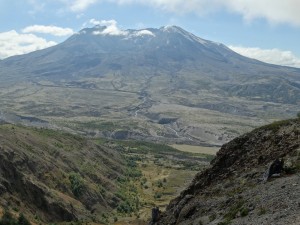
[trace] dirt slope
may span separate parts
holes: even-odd
[[[239,137],[222,146],[210,168],[196,176],[191,185],[169,204],[167,210],[162,216],[158,224],[198,224],[214,224],[219,225],[234,224],[238,225],[247,224],[285,225],[286,224],[300,224],[300,154],[300,119],[292,119],[294,120],[281,121],[256,129],[249,133]],[[276,159],[282,157],[284,158],[286,172],[282,173],[279,178],[271,178],[266,182],[262,180],[264,174],[270,164]]]

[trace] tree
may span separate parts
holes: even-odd
[[[22,213],[19,215],[18,220],[15,219],[10,212],[6,210],[3,215],[0,221],[0,225],[31,225],[31,224],[25,217]]]
[[[83,181],[80,175],[76,173],[72,173],[69,175],[69,179],[71,184],[71,189],[74,195],[74,196],[79,197],[81,196],[84,189],[84,186]]]
[[[17,221],[13,218],[10,212],[6,210],[4,213],[0,222],[0,225],[17,225]]]
[[[31,225],[29,221],[25,218],[25,216],[21,213],[19,216],[18,221],[18,225]]]

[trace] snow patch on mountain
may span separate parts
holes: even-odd
[[[123,30],[117,29],[119,28],[112,26],[108,26],[110,27],[107,27],[103,30],[99,30],[93,31],[93,34],[96,35],[103,35],[120,36],[124,36],[128,35],[128,32]]]
[[[142,36],[149,35],[155,37],[155,34],[152,32],[148,30],[140,30],[135,32],[134,31],[134,36]]]
[[[209,43],[209,41],[207,41],[196,36],[191,33],[188,32],[177,26],[165,26],[160,28],[161,31],[171,33],[177,33],[181,35],[187,39],[191,41],[201,43],[199,44],[205,45]]]

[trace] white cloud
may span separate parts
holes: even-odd
[[[69,1],[70,7],[71,10],[75,12],[79,12],[83,11],[89,7],[90,6],[98,2],[98,0],[76,0],[74,1]]]
[[[147,30],[141,30],[139,31],[138,31],[133,35],[138,36],[145,36],[146,35],[155,36],[151,31]]]
[[[43,11],[45,7],[46,3],[45,5],[45,2],[43,2],[36,0],[27,0],[27,1],[32,7],[30,11],[29,12],[30,14],[34,14],[34,13]]]
[[[144,29],[131,34],[130,33],[129,31],[123,30],[118,27],[117,22],[118,21],[112,20],[101,20],[91,19],[89,22],[89,24],[96,26],[103,26],[107,27],[103,30],[97,30],[92,33],[95,35],[104,35],[123,36],[129,35],[136,36],[143,36],[148,35],[155,36],[151,31],[147,30]],[[87,25],[87,23],[83,24],[86,25]]]
[[[224,10],[242,15],[246,21],[250,21],[254,19],[263,18],[272,23],[288,23],[296,26],[300,26],[300,15],[299,11],[300,5],[300,0],[187,0],[189,1],[183,0],[57,0],[63,2],[72,12],[81,12],[93,5],[97,3],[105,2],[121,4],[137,4],[144,5],[180,14],[187,13],[205,14],[217,11],[224,11]],[[28,0],[32,1],[36,2],[36,0]]]
[[[183,13],[189,13],[206,14],[211,12],[225,9],[231,12],[237,13],[242,15],[247,21],[259,18],[264,18],[271,23],[288,23],[293,25],[300,26],[300,15],[299,11],[300,7],[300,0],[188,0],[190,1],[182,0],[107,0],[105,1],[113,2],[121,4],[140,4],[152,6],[160,9],[182,14]]]
[[[279,0],[228,0],[227,7],[231,10],[235,12],[242,14],[246,20],[252,20],[258,18],[263,18],[267,19],[270,23],[289,23],[293,25],[300,26],[300,13],[299,15],[300,1],[298,0],[283,0],[285,1]]]
[[[253,48],[241,47],[233,46],[229,46],[232,50],[242,55],[259,60],[265,62],[273,64],[295,67],[296,67],[300,68],[300,59],[296,56],[290,51],[284,51],[277,49],[269,49]]]
[[[0,59],[6,58],[10,56],[23,54],[42,49],[56,45],[57,43],[52,41],[48,41],[42,38],[38,37],[33,34],[20,34],[15,31],[16,30],[10,30],[12,31],[4,32],[0,33]]]
[[[103,30],[96,31],[95,30],[93,34],[98,35],[114,35],[112,36],[127,35],[128,33],[129,32],[120,29],[119,27],[118,29],[117,22],[114,20],[100,20],[100,21],[93,19],[92,18],[89,22],[90,24],[95,25],[101,26],[105,26],[107,27]]]
[[[74,31],[70,28],[63,28],[55,26],[51,26],[37,25],[32,25],[34,26],[29,26],[24,28],[22,31],[24,33],[37,33],[50,34],[56,36],[68,36],[74,34]]]
[[[108,26],[112,25],[116,26],[117,25],[117,21],[115,20],[102,20],[90,19],[89,23],[93,25]]]

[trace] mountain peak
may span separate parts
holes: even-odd
[[[200,43],[204,45],[210,42],[208,41],[203,39],[199,37],[198,37],[191,33],[178,26],[172,25],[168,25],[160,28],[159,30],[163,32],[173,33],[177,33],[181,35],[191,41]]]
[[[109,26],[97,25],[92,28],[85,28],[78,32],[78,34],[85,34],[103,36],[121,36],[127,38],[125,39],[136,37],[152,36],[155,37],[155,34],[150,30],[154,30],[152,29],[137,29],[139,30],[133,29],[126,29],[128,30],[119,29],[118,27],[114,26]]]
[[[161,27],[158,29],[151,28],[139,29],[126,29],[128,30],[120,29],[115,26],[113,26],[97,25],[92,28],[87,28],[83,29],[78,33],[81,34],[87,34],[103,36],[118,36],[125,37],[125,39],[128,39],[140,37],[155,37],[160,34],[160,36],[163,35],[163,36],[168,35],[179,35],[185,38],[190,41],[199,43],[203,45],[210,43],[211,42],[198,37],[191,33],[178,26],[173,25],[169,25]]]

